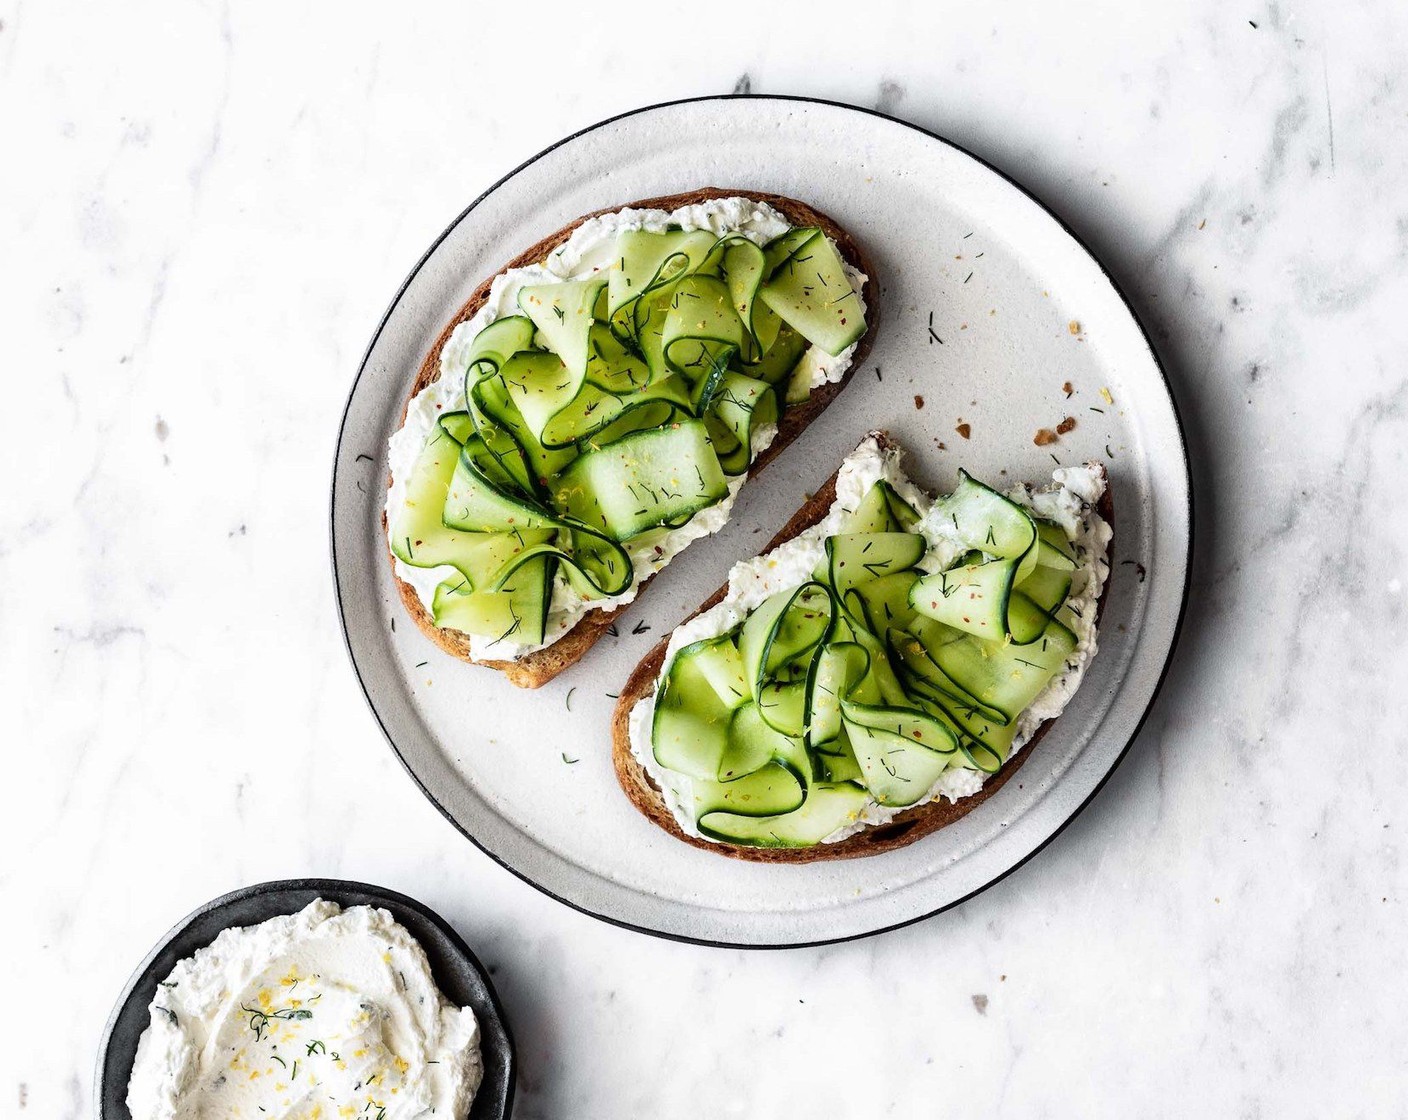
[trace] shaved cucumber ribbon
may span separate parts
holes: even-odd
[[[960,567],[1004,563],[1013,583],[1001,617],[1006,629],[1038,633],[1020,644],[1008,633],[988,639],[912,606],[928,576],[918,569],[928,545],[915,530],[918,515],[882,482],[867,493],[845,528],[824,541],[825,557],[811,579],[767,598],[725,635],[693,643],[677,652],[661,676],[650,735],[656,763],[687,778],[695,824],[702,834],[736,843],[790,846],[817,843],[847,822],[836,815],[843,803],[853,820],[858,792],[891,809],[923,800],[950,766],[995,773],[1005,761],[1016,733],[1017,718],[1046,686],[1075,648],[1075,635],[1057,618],[1071,587],[1070,542],[1033,520],[1026,510],[965,475],[952,497],[940,505],[965,543],[976,539],[989,550],[960,558]],[[827,811],[806,808],[813,796]]]
[[[824,315],[823,305],[810,296],[782,311],[768,291],[796,287],[777,275],[785,263],[795,269],[800,248],[831,247],[819,230],[791,230],[765,248],[736,233],[622,231],[614,266],[585,279],[524,286],[518,293],[519,313],[490,322],[471,342],[465,373],[466,412],[447,417],[428,440],[420,506],[396,519],[414,530],[392,549],[410,566],[454,566],[459,576],[438,586],[431,612],[439,623],[497,638],[505,618],[517,640],[541,641],[553,582],[561,578],[587,600],[622,594],[634,580],[624,542],[651,531],[675,529],[728,494],[727,477],[745,473],[757,454],[758,432],[777,423],[784,405],[778,393]],[[660,445],[648,470],[622,453],[628,442],[646,437]],[[460,447],[453,468],[431,444],[447,437]],[[443,494],[443,516],[435,524],[433,493]]]
[[[465,440],[446,499],[444,521],[448,529],[489,536],[548,530],[554,533],[555,540],[540,540],[521,549],[495,573],[484,573],[490,585],[501,584],[522,564],[540,556],[553,556],[575,589],[587,599],[619,595],[630,586],[634,572],[629,556],[621,545],[606,534],[571,517],[556,512],[531,495],[515,489],[512,478],[496,472],[499,463],[487,450],[477,433]]]
[[[953,568],[921,578],[911,591],[910,605],[920,614],[984,640],[1026,644],[1040,637],[1045,628],[1046,613],[1028,610],[1033,600],[1017,590],[1035,573],[1043,553],[1037,522],[1023,507],[960,471],[960,481],[953,494],[939,504],[938,516],[950,519],[956,536],[970,549]],[[1050,587],[1043,581],[1042,591],[1049,593]]]

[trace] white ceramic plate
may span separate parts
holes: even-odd
[[[873,113],[815,100],[749,97],[694,100],[653,107],[601,123],[537,155],[473,203],[418,263],[373,336],[343,417],[331,499],[335,580],[348,646],[370,704],[396,752],[428,797],[476,844],[515,873],[564,902],[612,922],[675,938],[749,946],[782,946],[846,939],[914,921],[968,898],[1022,863],[1053,837],[1095,793],[1128,747],[1156,693],[1173,648],[1186,593],[1191,532],[1189,475],[1178,419],[1163,372],[1124,298],[1092,255],[1035,199],[976,158],[919,128]],[[524,248],[585,212],[707,185],[773,191],[811,202],[866,244],[881,273],[883,322],[869,363],[825,414],[744,491],[731,526],[678,558],[585,661],[540,691],[519,691],[493,671],[467,666],[439,652],[405,616],[393,585],[379,518],[386,482],[385,448],[422,355],[474,286]],[[1105,460],[1113,480],[1116,522],[1114,572],[1096,660],[1067,712],[1000,793],[955,824],[896,852],[872,858],[780,867],[741,862],[685,846],[647,822],[618,790],[610,760],[611,697],[654,642],[721,584],[731,563],[754,552],[871,428],[886,428],[908,448],[910,474],[928,487],[950,486],[960,465],[987,481],[1049,478],[1053,461]],[[1033,435],[1069,415],[1079,424],[1054,447],[1037,447]]]

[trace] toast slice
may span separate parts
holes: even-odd
[[[889,821],[866,828],[842,840],[800,848],[765,848],[731,844],[692,836],[683,831],[665,803],[658,788],[631,751],[628,716],[635,705],[653,691],[663,669],[670,637],[667,633],[633,670],[620,694],[612,719],[613,762],[622,790],[640,812],[671,835],[695,847],[748,861],[797,864],[873,855],[900,848],[963,817],[994,794],[1011,779],[1055,720],[1045,721],[1015,755],[975,793],[952,802],[942,797],[904,810]],[[770,552],[823,520],[836,500],[837,469],[758,554]],[[685,621],[689,621],[720,603],[729,591],[726,582]],[[1095,508],[1101,517],[1113,527],[1113,505],[1108,486]],[[1096,605],[1096,623],[1098,627],[1111,582],[1108,575]],[[872,433],[882,450],[893,445],[885,433]]]
[[[771,206],[794,226],[817,226],[835,242],[844,260],[867,277],[861,294],[867,306],[867,331],[858,341],[850,366],[839,380],[816,388],[805,402],[790,406],[783,412],[775,439],[752,463],[745,475],[751,479],[788,446],[840,393],[867,358],[880,321],[879,285],[873,260],[853,237],[830,217],[799,200],[764,192],[706,187],[678,194],[641,200],[584,215],[531,247],[507,263],[499,272],[542,262],[588,219],[628,208],[673,210],[715,199],[742,197]],[[395,578],[402,603],[421,631],[444,651],[470,663],[498,669],[517,687],[538,688],[578,662],[607,631],[625,607],[591,610],[553,644],[514,660],[472,658],[469,635],[455,629],[438,627],[410,583]],[[441,352],[457,325],[473,316],[487,300],[494,275],[483,280],[441,332],[422,361],[400,416],[403,425],[411,400],[439,376]],[[648,578],[638,586],[637,597],[644,592]],[[383,535],[388,521],[383,511]],[[395,563],[387,546],[388,562]]]

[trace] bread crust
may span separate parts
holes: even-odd
[[[652,690],[662,670],[669,639],[666,634],[636,667],[622,689],[612,717],[613,763],[622,790],[640,812],[671,835],[695,847],[751,862],[797,864],[862,857],[899,849],[958,820],[998,792],[1020,768],[1056,720],[1049,720],[1040,725],[1018,754],[974,794],[952,802],[942,798],[904,810],[886,823],[869,827],[839,842],[802,848],[760,848],[701,839],[685,833],[667,807],[660,792],[631,751],[629,732],[629,712]],[[767,553],[822,521],[836,498],[837,470],[795,514],[759,554]],[[1097,505],[1097,512],[1113,526],[1113,506],[1108,487]],[[727,592],[726,582],[689,617],[693,618],[721,602]],[[1112,568],[1097,602],[1096,623],[1100,621],[1113,572]],[[883,448],[892,445],[885,433],[872,433]]]
[[[881,318],[878,283],[874,263],[862,246],[832,218],[799,200],[765,192],[707,187],[677,194],[636,201],[586,214],[535,244],[479,284],[441,332],[422,361],[400,417],[403,425],[412,399],[438,377],[441,352],[456,327],[476,313],[486,301],[494,278],[506,271],[542,262],[588,219],[628,208],[671,210],[716,199],[742,197],[772,206],[794,226],[818,226],[836,243],[844,260],[867,276],[862,292],[867,308],[867,330],[858,342],[850,366],[840,380],[815,389],[807,401],[785,408],[773,443],[753,461],[746,476],[753,479],[805,429],[839,394],[868,357]],[[515,660],[489,659],[477,660],[470,655],[470,636],[455,629],[437,627],[412,585],[394,576],[403,605],[422,632],[442,650],[462,660],[501,671],[515,686],[539,688],[579,661],[630,604],[613,610],[595,609],[584,615],[572,629],[546,648]],[[641,583],[636,598],[645,592],[649,578]],[[395,564],[387,541],[388,562]],[[383,511],[383,533],[388,521]]]

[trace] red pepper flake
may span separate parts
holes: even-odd
[[[960,436],[966,440],[971,437],[971,425],[965,422],[960,421],[956,426],[955,430]]]
[[[923,396],[915,393],[914,398],[914,402],[916,409],[923,409],[925,402]]]
[[[1075,417],[1067,416],[1057,425],[1056,429],[1057,435],[1063,435],[1068,433],[1076,427],[1077,423]]]

